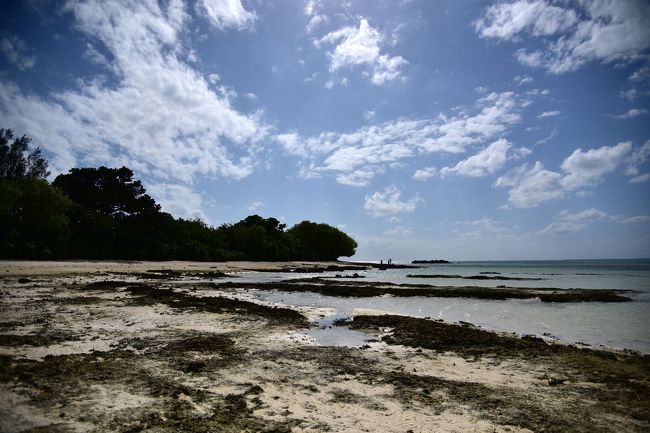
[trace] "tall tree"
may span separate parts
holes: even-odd
[[[28,153],[31,138],[24,136],[17,138],[10,144],[13,137],[13,131],[10,129],[0,129],[0,181],[6,179],[18,179],[27,177],[38,179],[44,179],[50,174],[47,161],[43,157],[39,147]]]
[[[44,180],[29,178],[7,179],[0,181],[0,257],[5,258],[47,259],[63,256],[66,252],[67,241],[70,235],[69,223],[67,214],[71,204],[70,200],[59,190],[53,187]]]
[[[140,181],[133,178],[133,172],[126,167],[116,168],[108,168],[103,166],[98,168],[73,168],[66,174],[59,175],[52,184],[60,189],[74,202],[88,211],[93,211],[103,215],[120,218],[139,215],[145,213],[158,212],[161,208],[148,194]]]
[[[302,259],[313,260],[335,260],[341,256],[351,256],[355,254],[357,243],[349,236],[337,228],[328,225],[323,223],[319,224],[308,221],[304,221],[290,228],[287,233],[291,236],[298,245],[299,255]]]

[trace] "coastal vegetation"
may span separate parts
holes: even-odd
[[[354,255],[357,243],[344,232],[327,224],[304,221],[289,229],[277,219],[251,215],[236,223],[213,227],[198,218],[190,219],[176,218],[162,210],[129,168],[73,168],[68,173],[57,176],[51,184],[45,179],[49,176],[48,165],[38,148],[29,152],[30,139],[24,136],[13,140],[12,130],[0,129],[0,259],[109,259],[217,261],[226,260],[334,260],[341,256]]]

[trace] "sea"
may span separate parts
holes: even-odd
[[[594,302],[560,303],[542,302],[538,299],[484,300],[461,298],[398,297],[347,298],[333,297],[312,293],[253,291],[253,296],[276,305],[288,305],[325,308],[332,312],[317,320],[315,329],[306,334],[324,345],[359,345],[368,336],[331,325],[334,320],[350,317],[362,310],[379,310],[389,313],[423,318],[440,319],[449,322],[467,322],[487,330],[536,336],[582,347],[630,350],[650,354],[650,259],[632,260],[565,260],[543,261],[465,261],[442,264],[421,265],[419,269],[398,269],[338,272],[319,274],[290,274],[289,278],[303,278],[315,276],[350,276],[355,272],[365,277],[362,281],[382,281],[394,283],[413,283],[446,286],[471,286],[494,287],[501,285],[512,287],[541,287],[565,289],[574,288],[631,290],[626,296],[633,301],[618,303]],[[523,281],[483,280],[470,280],[462,278],[448,278],[420,279],[410,278],[406,274],[431,274],[463,277],[481,275],[532,278]],[[245,279],[271,281],[287,279],[287,273],[255,275],[242,275]]]

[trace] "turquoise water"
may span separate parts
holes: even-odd
[[[337,317],[351,316],[355,309],[375,309],[418,317],[440,318],[451,322],[466,321],[490,330],[537,335],[573,344],[583,344],[593,347],[605,347],[635,350],[650,354],[650,260],[568,260],[563,261],[535,261],[461,262],[439,265],[427,265],[420,269],[372,270],[358,273],[366,276],[365,281],[387,281],[395,283],[422,283],[447,286],[476,286],[493,287],[498,286],[613,289],[626,289],[636,291],[628,295],[634,301],[623,303],[543,303],[536,299],[496,301],[456,298],[398,298],[388,297],[366,298],[338,298],[309,293],[256,292],[257,297],[281,304],[332,308]],[[542,280],[526,281],[473,280],[451,278],[429,279],[408,278],[407,274],[437,274],[467,276],[480,275],[482,271],[491,273],[482,275],[538,278]],[[286,279],[288,274],[263,275],[264,280]],[[323,276],[325,274],[292,274],[291,277]],[[249,275],[253,279],[261,275]]]

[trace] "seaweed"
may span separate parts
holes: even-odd
[[[168,289],[163,289],[147,285],[133,285],[126,288],[126,291],[136,296],[132,301],[139,305],[149,305],[160,303],[176,309],[191,309],[197,311],[218,313],[219,312],[243,312],[260,316],[277,323],[290,324],[298,326],[309,326],[306,318],[297,311],[286,308],[266,306],[246,301],[221,297],[198,297]]]

